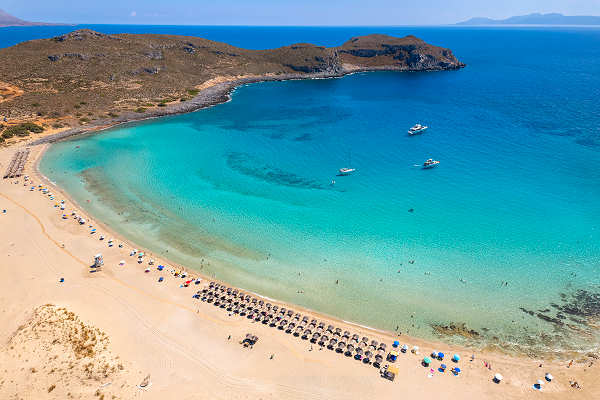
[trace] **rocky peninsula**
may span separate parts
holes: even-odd
[[[84,29],[53,38],[29,41],[0,50],[0,116],[7,118],[2,130],[16,123],[31,122],[44,126],[46,134],[54,133],[43,140],[51,140],[128,121],[191,111],[224,101],[232,89],[240,85],[259,81],[339,77],[354,72],[381,70],[396,71],[435,71],[460,69],[465,66],[448,49],[431,45],[413,36],[401,38],[376,34],[352,38],[339,47],[326,47],[303,43],[267,50],[248,50],[217,42],[195,37],[151,34],[122,34],[110,35]],[[16,138],[4,137],[6,143],[14,142]]]

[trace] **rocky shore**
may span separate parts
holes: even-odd
[[[36,123],[45,128],[46,133],[60,131],[60,135],[43,138],[43,142],[103,128],[125,122],[193,111],[226,100],[230,91],[237,86],[260,81],[341,77],[349,73],[364,71],[439,71],[460,69],[466,66],[448,49],[431,45],[413,36],[401,38],[376,34],[352,38],[340,46],[326,47],[303,43],[267,50],[249,50],[195,37],[150,34],[138,35],[126,34],[110,35],[83,29],[50,39],[33,40],[0,50],[0,112],[0,116],[7,119],[0,128],[0,136],[8,125],[26,122]],[[0,141],[10,144],[20,140],[6,135]]]

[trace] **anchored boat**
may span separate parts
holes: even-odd
[[[344,175],[349,175],[355,172],[356,169],[352,168],[342,168],[340,169],[339,170],[339,175],[346,176]]]
[[[435,160],[431,159],[427,159],[423,164],[423,169],[428,169],[436,167],[440,162],[440,161]]]
[[[420,124],[416,124],[408,130],[408,134],[412,136],[415,135],[421,134],[422,133],[429,128],[428,127]]]

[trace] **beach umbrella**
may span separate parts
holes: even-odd
[[[461,372],[460,368],[456,367],[453,371],[455,375],[461,374],[459,373]]]
[[[539,378],[536,382],[537,385],[540,386],[544,384],[545,383],[541,380]]]
[[[408,351],[408,345],[404,344],[401,349],[403,353],[404,352]]]
[[[502,381],[503,377],[500,373],[496,373],[494,376],[494,382],[499,383]]]
[[[428,357],[426,357],[423,359],[423,363],[426,365],[427,365],[431,364],[432,360]]]
[[[125,265],[125,261],[123,260],[122,259],[119,263],[120,267],[121,266]]]
[[[413,346],[412,350],[411,351],[412,353],[417,354],[419,350],[419,346]]]
[[[439,360],[443,360],[445,355],[443,354],[445,353],[439,352],[437,353],[437,357]]]
[[[447,366],[445,364],[441,364],[440,367],[440,368],[442,371],[442,372],[446,370]]]
[[[393,347],[396,348],[399,346],[399,341],[394,341],[393,343]]]
[[[549,382],[551,382],[553,380],[553,376],[549,373],[546,373],[545,375],[545,379]]]
[[[452,358],[452,361],[457,362],[460,360],[460,356],[458,354],[454,354]]]
[[[161,282],[165,279],[163,277],[159,277],[158,282]]]

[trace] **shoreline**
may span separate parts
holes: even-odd
[[[330,391],[340,379],[345,383],[336,390],[339,395],[320,393],[327,398],[344,398],[354,382],[366,382],[353,390],[358,394],[365,389],[389,395],[399,387],[378,377],[375,369],[326,349],[314,352],[306,347],[308,343],[278,330],[252,323],[245,318],[228,316],[223,310],[189,298],[190,291],[175,287],[169,288],[156,283],[157,271],[153,266],[149,274],[142,273],[148,262],[140,264],[127,255],[134,244],[105,226],[93,217],[88,222],[99,228],[106,237],[115,239],[115,247],[108,248],[105,242],[91,235],[71,218],[63,222],[53,205],[63,196],[67,204],[66,212],[74,209],[86,218],[90,216],[59,187],[50,183],[37,167],[44,152],[49,144],[32,147],[32,156],[27,164],[25,173],[30,175],[36,185],[43,182],[49,184],[57,200],[52,201],[37,191],[30,192],[28,186],[22,187],[22,179],[3,180],[0,184],[0,200],[10,200],[3,208],[9,208],[9,215],[15,215],[20,207],[33,217],[42,228],[45,235],[53,241],[53,251],[66,252],[73,258],[86,260],[99,249],[105,256],[105,265],[99,273],[83,276],[77,270],[89,263],[82,261],[75,265],[74,275],[67,272],[68,263],[44,260],[41,265],[56,265],[50,272],[50,277],[35,280],[42,288],[55,285],[48,285],[48,278],[54,280],[58,276],[66,276],[70,289],[57,297],[45,297],[33,304],[55,303],[72,307],[88,321],[98,321],[114,342],[116,347],[122,354],[135,345],[127,342],[143,336],[129,334],[136,329],[129,324],[135,324],[136,318],[127,317],[122,328],[117,327],[113,320],[116,310],[104,314],[104,308],[92,307],[91,311],[86,304],[93,300],[86,295],[96,284],[108,288],[110,296],[93,296],[101,304],[112,301],[113,297],[119,301],[112,306],[122,308],[124,298],[133,296],[121,312],[140,307],[149,302],[156,308],[160,303],[165,311],[156,315],[177,315],[184,313],[201,321],[209,321],[186,333],[172,326],[173,322],[168,317],[161,331],[173,333],[177,336],[183,335],[181,341],[199,346],[207,341],[209,347],[204,350],[219,353],[226,351],[229,356],[226,344],[217,344],[213,341],[231,334],[233,328],[236,339],[249,331],[262,337],[253,354],[266,350],[265,359],[249,365],[250,370],[239,375],[245,380],[258,373],[262,380],[272,364],[268,358],[268,354],[277,354],[277,359],[283,358],[290,361],[273,369],[272,375],[277,381],[289,376],[294,382],[301,376],[305,385],[314,385],[314,376],[306,372],[315,368],[328,368],[317,373],[322,377],[327,376],[331,378],[315,382]],[[556,383],[548,386],[548,395],[558,398],[581,398],[595,389],[591,378],[584,378],[598,368],[588,369],[580,362],[574,366],[572,370],[564,369],[566,362],[506,354],[485,349],[477,350],[467,347],[430,341],[363,326],[288,303],[274,300],[273,303],[293,310],[334,325],[388,343],[394,340],[420,347],[422,355],[406,354],[401,356],[398,362],[401,372],[402,389],[422,395],[423,391],[432,390],[439,395],[443,390],[448,397],[477,398],[504,398],[505,390],[512,391],[514,399],[526,396],[525,390],[531,390],[530,385],[542,371],[551,371],[556,378]],[[446,354],[456,352],[466,359],[460,364],[468,384],[463,379],[446,377],[436,372],[435,382],[425,375],[427,370],[418,364],[419,357],[427,355],[433,349],[443,349]],[[501,372],[506,378],[507,385],[502,385],[502,390],[497,391],[489,379],[496,372]],[[587,390],[573,390],[565,383],[571,378],[585,385]],[[26,230],[27,240],[17,242],[29,247],[29,239],[37,240],[38,234],[30,228]],[[153,375],[159,385],[175,390],[171,379],[162,379]],[[4,329],[8,333],[18,325],[22,317],[11,319]],[[156,313],[152,308],[145,311],[136,311],[136,315],[144,315],[144,321]],[[160,347],[155,354],[159,358],[166,353],[171,353],[173,349]],[[11,154],[5,150],[0,150],[0,164]],[[129,358],[145,365],[140,356],[132,353]],[[213,333],[196,336],[199,329],[208,329]],[[148,353],[147,344],[143,340],[140,351],[144,354]],[[126,266],[116,267],[119,257],[127,261]],[[230,355],[238,359],[240,350],[236,346]],[[155,259],[155,266],[167,258],[158,255]],[[484,361],[494,365],[494,370],[482,367]],[[177,366],[184,363],[180,355],[170,354],[178,360]],[[19,301],[19,311],[31,303]],[[308,394],[294,396],[284,395],[280,397],[307,398]],[[474,362],[469,363],[467,359],[472,352],[476,357]],[[195,276],[204,276],[200,271],[188,269]],[[51,251],[44,251],[45,257],[50,259],[54,257]],[[223,364],[216,361],[210,361],[211,368]],[[161,335],[160,342],[175,339]],[[28,276],[31,272],[26,268],[18,270]],[[296,363],[308,363],[305,370]],[[121,238],[124,248],[116,248]],[[172,281],[171,276],[165,271],[166,280]],[[343,371],[341,376],[331,372],[336,370]],[[164,263],[175,268],[180,264]],[[3,242],[7,243],[12,240],[7,236]],[[140,371],[147,370],[145,366],[138,367]],[[404,375],[411,376],[408,384]],[[253,294],[253,292],[241,289],[244,293]],[[543,363],[544,370],[536,368]],[[205,282],[210,281],[222,281],[208,278]],[[5,301],[15,297],[7,295]],[[156,374],[161,374],[155,365]],[[288,373],[287,367],[294,367]],[[465,392],[478,394],[466,395]],[[15,279],[18,283],[24,279]],[[177,279],[178,286],[182,279]],[[148,258],[154,256],[149,252]],[[149,276],[155,277],[148,281]]]
[[[64,140],[76,136],[101,132],[124,124],[143,121],[158,118],[194,112],[230,101],[232,93],[238,88],[246,85],[265,82],[280,82],[298,80],[336,79],[359,73],[376,72],[435,72],[439,70],[430,71],[397,69],[386,67],[377,67],[367,68],[348,66],[339,72],[329,73],[287,74],[240,77],[216,83],[203,89],[193,98],[184,102],[174,103],[161,108],[154,109],[143,114],[131,112],[107,121],[103,121],[82,126],[51,134],[38,139],[34,139],[27,144],[31,146]],[[8,147],[12,147],[23,141],[8,145]]]
[[[356,73],[377,71],[381,69],[362,69],[360,70],[347,70],[339,74],[315,74],[309,77],[302,75],[247,77],[217,83],[204,89],[193,99],[187,102],[168,106],[153,115],[138,119],[127,119],[125,115],[123,121],[107,126],[93,127],[89,130],[83,131],[76,129],[57,133],[31,142],[31,146],[41,145],[46,146],[58,141],[70,139],[78,135],[93,134],[124,124],[138,122],[151,119],[197,111],[209,107],[231,101],[231,94],[238,88],[249,84],[273,81],[280,81],[314,79],[338,79]],[[531,350],[524,349],[503,351],[502,345],[514,345],[521,347],[519,343],[495,343],[483,342],[467,344],[459,343],[455,340],[444,340],[445,337],[464,337],[467,341],[469,337],[456,332],[456,334],[438,335],[439,339],[424,338],[402,334],[402,337],[406,337],[413,341],[440,346],[448,345],[461,347],[462,349],[491,351],[498,354],[521,357],[564,360],[590,353],[596,351],[590,349],[578,351],[558,350],[549,349],[541,353],[535,353]],[[140,249],[148,246],[139,245],[122,234],[118,233],[97,218],[93,217],[62,188],[41,173],[39,163],[48,147],[44,147],[42,151],[36,158],[34,167],[36,172],[46,184],[50,185],[72,204],[85,213],[89,220],[94,220],[96,224],[113,237],[118,238],[124,243],[129,243],[130,247]],[[301,306],[290,302],[268,297],[256,292],[240,287],[236,288],[264,299],[295,308],[319,317],[365,329],[393,338],[398,334],[392,331],[367,325],[350,320],[346,320],[331,314]],[[155,254],[155,259],[163,259],[165,263],[193,273],[204,278],[227,284],[228,282],[203,274],[201,270],[186,266],[184,262],[176,262],[167,256]],[[225,264],[217,260],[217,265]]]
[[[317,318],[334,322],[340,323],[360,329],[386,336],[390,339],[401,336],[415,342],[419,342],[423,344],[437,345],[437,347],[449,345],[443,342],[436,342],[416,337],[404,335],[399,335],[393,332],[347,320],[315,310],[267,296],[261,294],[241,287],[233,286],[228,282],[206,275],[200,271],[173,261],[162,255],[156,255],[151,251],[144,248],[111,228],[101,221],[91,215],[62,188],[47,177],[40,171],[39,164],[44,155],[51,143],[42,144],[42,149],[36,156],[32,172],[43,182],[48,186],[53,187],[53,191],[60,193],[61,196],[74,207],[78,209],[78,215],[84,214],[88,223],[92,222],[104,231],[106,237],[111,237],[123,244],[123,247],[128,246],[139,250],[143,249],[146,255],[153,256],[156,264],[162,263],[169,267],[179,268],[181,270],[198,276],[207,281],[213,281],[220,284],[224,284],[244,292],[288,308],[292,307],[300,312],[309,314]],[[466,350],[466,347],[460,346]]]

